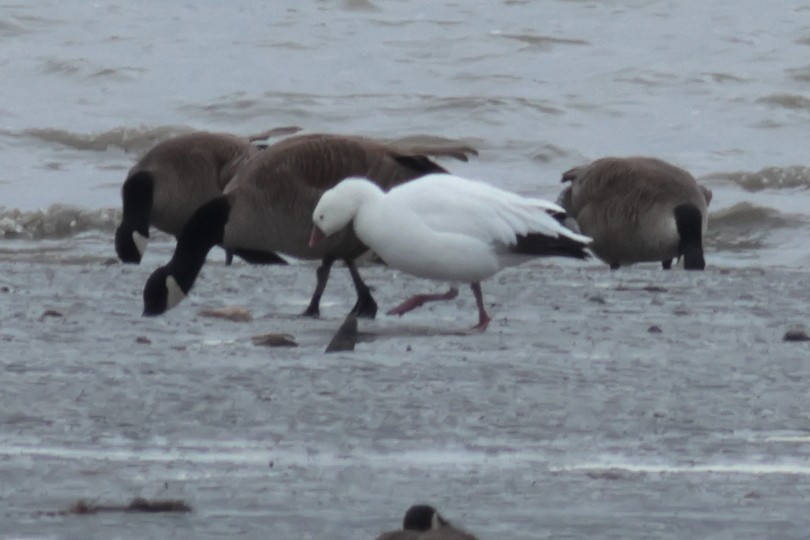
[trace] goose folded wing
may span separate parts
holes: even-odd
[[[560,225],[548,212],[565,212],[557,204],[540,199],[528,198],[505,191],[485,183],[461,179],[450,175],[432,175],[424,178],[422,182],[403,185],[397,188],[397,204],[406,206],[419,215],[426,225],[436,232],[461,234],[474,237],[488,243],[500,243],[506,245],[514,245],[519,237],[532,233],[545,235],[555,238],[561,235],[588,241],[586,237],[578,235]]]

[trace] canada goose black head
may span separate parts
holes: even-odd
[[[157,316],[176,306],[187,296],[206,259],[208,252],[216,245],[222,243],[225,226],[229,218],[231,206],[226,196],[220,196],[206,203],[197,210],[184,228],[179,238],[174,255],[168,264],[157,269],[150,275],[143,289],[144,316]]]
[[[187,291],[183,291],[168,267],[165,266],[158,269],[151,274],[146,283],[144,288],[143,295],[144,305],[143,316],[156,316],[164,313],[181,302],[187,294]]]

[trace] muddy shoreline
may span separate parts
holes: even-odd
[[[474,300],[467,289],[456,300],[405,315],[358,322],[359,339],[353,352],[323,353],[354,300],[347,271],[336,267],[317,320],[300,319],[315,278],[312,264],[260,268],[239,264],[227,269],[215,253],[188,300],[161,319],[140,318],[140,292],[147,275],[164,259],[167,246],[151,254],[140,268],[107,263],[102,256],[50,261],[0,260],[3,411],[0,415],[1,534],[30,538],[201,538],[242,537],[331,538],[338,529],[366,539],[395,526],[410,503],[427,500],[482,538],[684,538],[684,530],[699,538],[801,538],[807,533],[805,503],[810,490],[809,343],[782,341],[785,331],[809,321],[810,273],[779,269],[711,269],[699,274],[639,267],[612,272],[599,265],[538,263],[504,271],[483,287],[493,321],[485,335],[456,335],[475,322]],[[75,501],[129,500],[135,497],[186,500],[195,511],[181,516],[112,515],[44,517],[42,513],[67,508]],[[434,285],[373,266],[362,268],[383,310],[412,293],[429,291]],[[201,316],[200,310],[241,305],[252,317],[239,322]],[[298,346],[258,347],[252,337],[269,333],[290,335]]]

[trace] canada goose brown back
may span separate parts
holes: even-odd
[[[385,532],[378,536],[376,540],[478,540],[473,535],[455,527],[438,513],[433,507],[428,505],[418,504],[410,507],[404,516],[402,530]]]
[[[562,181],[572,184],[561,193],[558,201],[574,220],[582,233],[593,238],[591,248],[597,256],[614,268],[639,262],[660,261],[665,269],[670,267],[672,259],[684,257],[684,267],[688,269],[703,269],[705,265],[702,242],[708,219],[707,207],[712,193],[699,185],[687,171],[658,159],[645,157],[603,158],[586,165],[569,170],[563,174]]]
[[[258,150],[248,139],[224,133],[195,132],[178,136],[159,143],[152,148],[131,168],[122,188],[123,210],[122,221],[116,232],[116,251],[124,262],[140,262],[151,225],[167,233],[177,236],[193,213],[204,203],[221,194],[225,186],[233,177],[239,166]]]
[[[365,176],[385,189],[432,172],[447,172],[424,154],[407,153],[387,144],[361,137],[314,134],[291,137],[255,154],[245,163],[225,190],[225,194],[204,205],[194,214],[181,235],[174,256],[168,265],[157,270],[149,280],[144,291],[145,314],[159,314],[171,307],[165,281],[169,277],[176,281],[181,294],[174,294],[171,298],[179,298],[188,293],[205,259],[204,253],[219,242],[227,249],[241,249],[280,252],[301,259],[320,259],[323,263],[318,270],[316,289],[305,315],[315,316],[319,315],[319,302],[332,264],[340,258],[347,263],[358,293],[358,302],[353,310],[358,316],[374,317],[377,305],[356,270],[353,260],[368,249],[357,239],[350,227],[312,248],[308,244],[313,209],[323,192],[348,176]],[[223,225],[213,233],[210,223]]]
[[[302,259],[320,259],[331,253],[342,259],[353,259],[367,250],[349,228],[322,246],[310,247],[307,242],[312,225],[312,213],[322,193],[348,176],[365,175],[387,190],[396,185],[431,172],[445,172],[442,168],[423,155],[405,154],[386,145],[366,138],[328,135],[305,135],[291,138],[272,146],[248,162],[224,192],[231,202],[231,216],[225,231],[224,246],[261,250],[274,246],[274,250]]]

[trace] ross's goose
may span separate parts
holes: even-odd
[[[452,283],[448,293],[431,295],[416,295],[387,313],[401,315],[429,301],[447,300],[457,297],[457,283],[469,283],[477,302],[479,321],[473,330],[484,331],[490,320],[483,303],[480,283],[503,268],[539,256],[587,257],[586,248],[591,240],[562,226],[549,212],[564,213],[561,207],[549,201],[525,197],[479,182],[448,174],[431,174],[385,192],[366,178],[348,178],[324,193],[312,215],[314,223],[309,245],[317,245],[323,237],[327,239],[351,223],[358,238],[391,267],[419,277]]]

